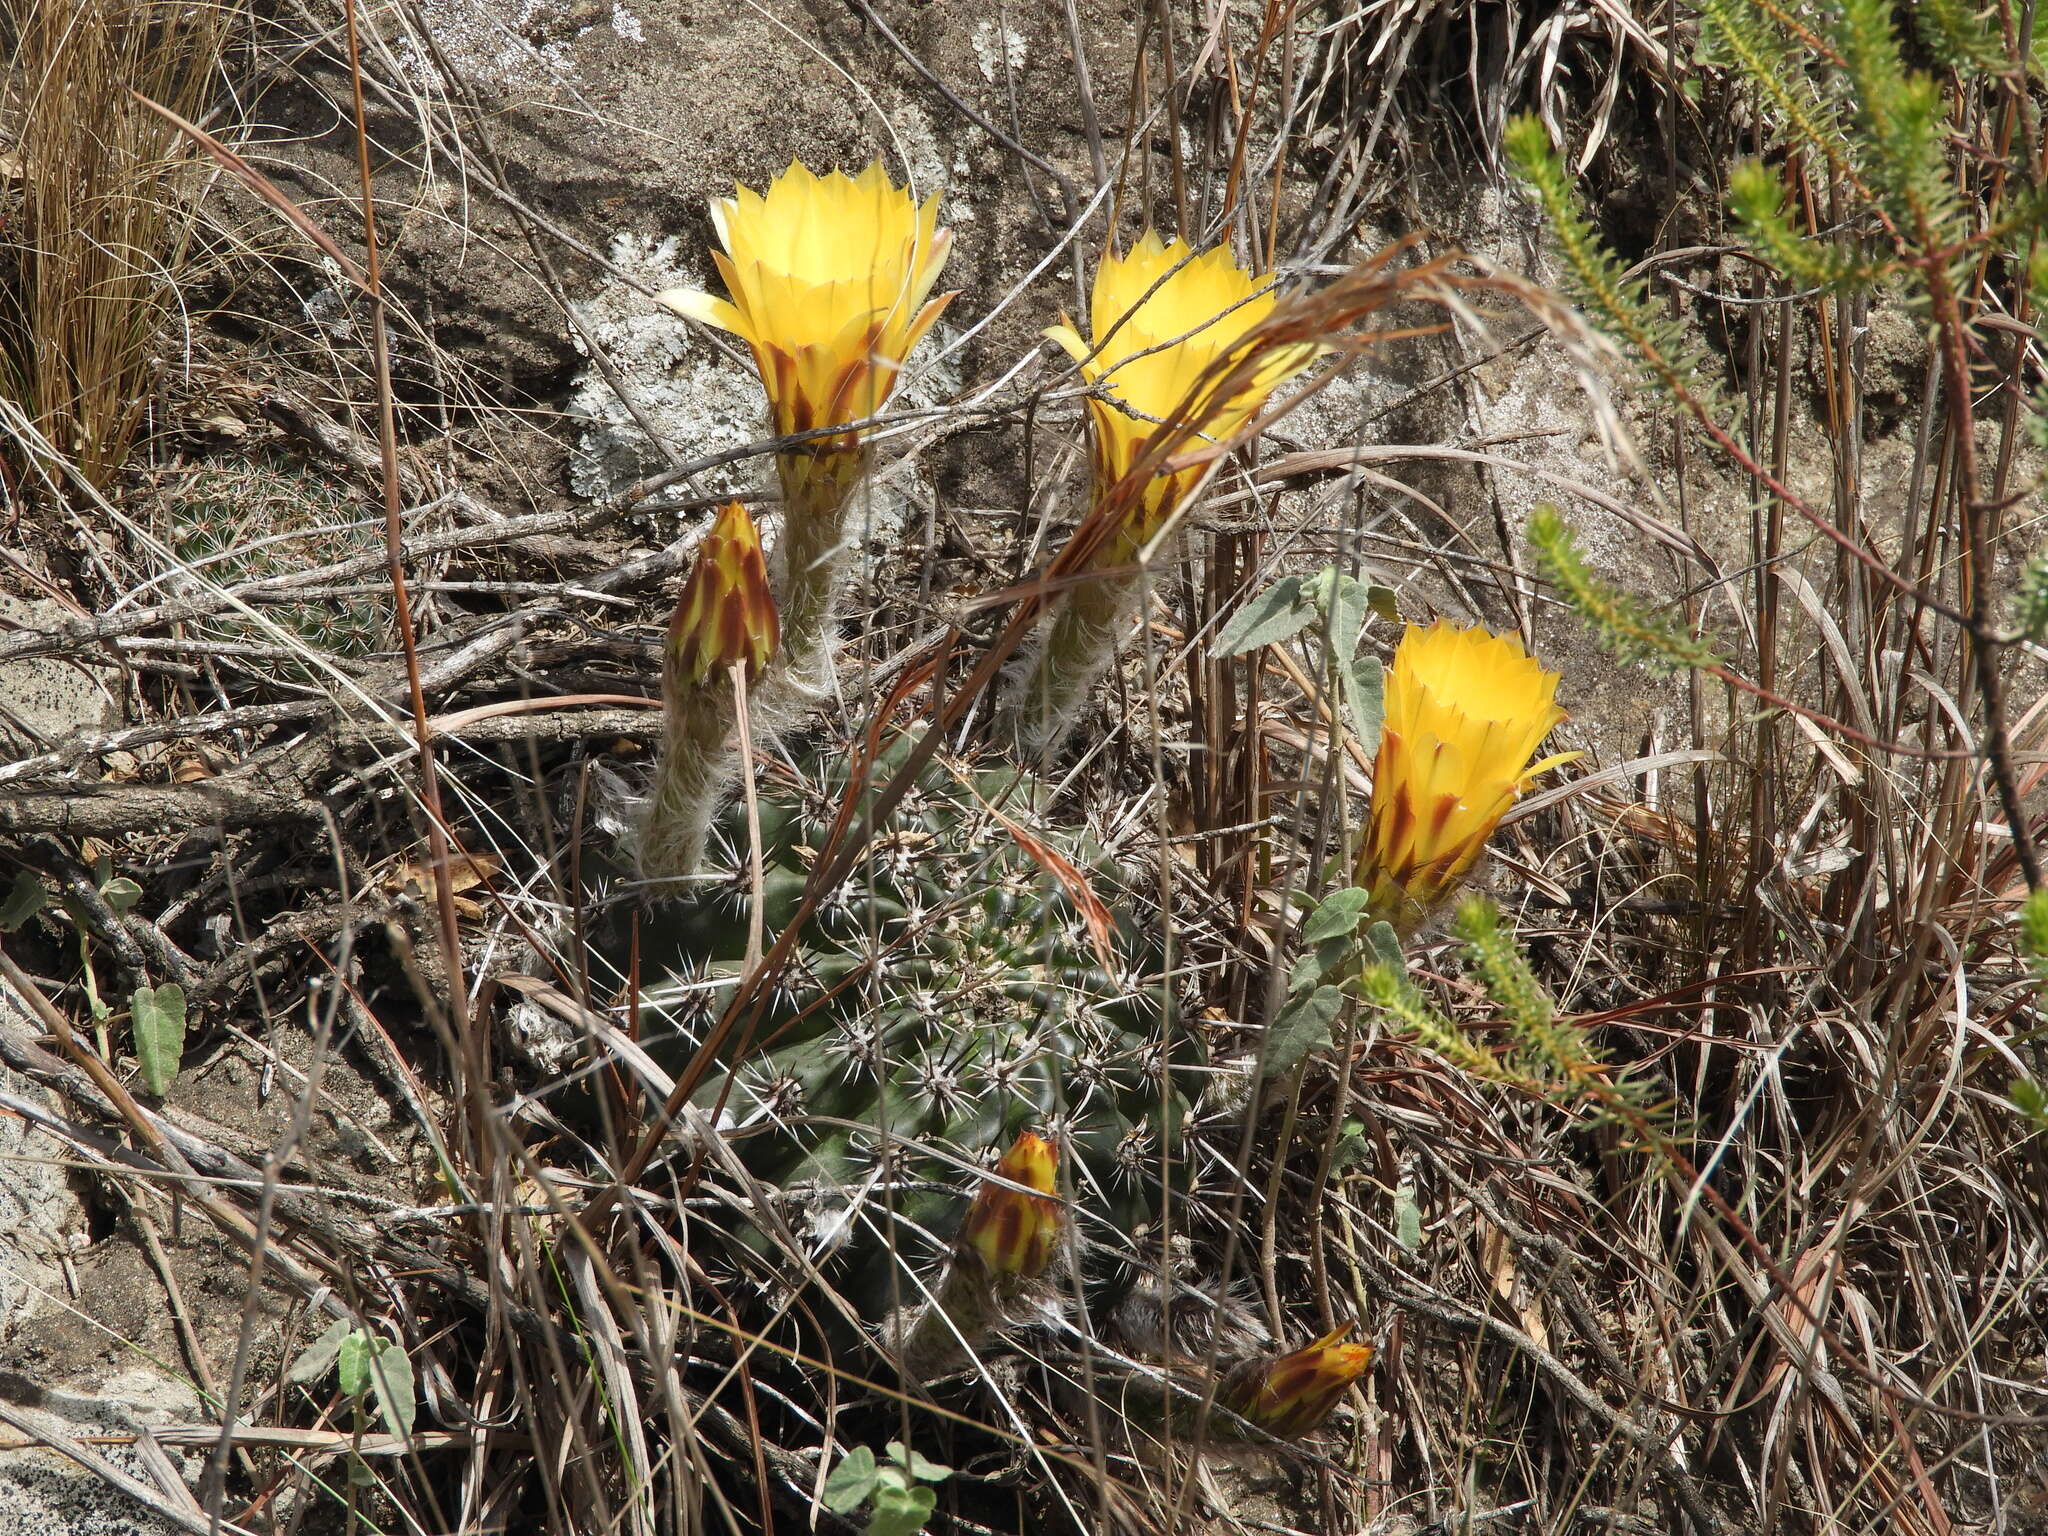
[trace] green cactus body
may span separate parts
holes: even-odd
[[[226,587],[283,576],[383,549],[383,522],[365,518],[360,498],[314,475],[253,461],[233,470],[199,469],[182,482],[169,502],[168,547],[209,585]],[[275,631],[239,613],[222,614],[192,626],[201,639],[277,645],[276,630],[326,656],[350,661],[366,659],[391,644],[389,599],[366,591],[366,595],[266,604],[259,610]],[[295,682],[311,681],[320,671],[314,662],[283,662],[283,675]]]
[[[962,1170],[1028,1127],[1050,1128],[1070,1161],[1076,1207],[1127,1229],[1151,1208],[1164,1135],[1173,1140],[1198,1088],[1198,1049],[1159,997],[1157,939],[1120,915],[1111,946],[1118,973],[1106,971],[1070,898],[985,805],[1027,821],[1025,783],[1012,770],[980,771],[934,761],[844,883],[813,917],[752,1046],[731,1075],[707,1084],[701,1102],[722,1102],[726,1133],[758,1177],[787,1191],[806,1186],[828,1203],[891,1163],[891,1193],[864,1213],[887,1231],[888,1218],[948,1236],[974,1183]],[[678,1024],[697,1034],[725,1005],[735,972],[746,942],[749,895],[744,817],[735,809],[725,817],[710,860],[730,872],[654,917],[651,941],[671,948]],[[761,817],[769,941],[792,919],[817,851],[824,847],[846,782],[843,766],[797,797],[764,784]],[[1058,846],[1114,913],[1120,904],[1117,872],[1095,851],[1072,840]],[[880,1307],[891,1287],[886,1265],[848,1263],[849,1288]],[[872,1256],[873,1227],[852,1221],[847,1254]],[[887,753],[870,780],[885,784],[902,755]],[[930,1248],[905,1233],[899,1250],[909,1258]]]

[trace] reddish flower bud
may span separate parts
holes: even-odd
[[[670,627],[666,651],[666,665],[671,689],[697,686],[736,663],[744,663],[749,681],[757,678],[777,648],[780,636],[777,611],[768,583],[765,560],[757,531],[743,506],[729,502],[704,540]]]
[[[991,1274],[1031,1279],[1043,1273],[1050,1263],[1061,1219],[1060,1205],[1051,1197],[1056,1186],[1058,1152],[1054,1143],[1031,1132],[1022,1133],[996,1165],[997,1176],[1040,1192],[1032,1195],[989,1181],[981,1186],[961,1230],[962,1243],[973,1250]]]
[[[1376,1353],[1370,1346],[1341,1342],[1348,1330],[1340,1327],[1301,1349],[1283,1355],[1262,1357],[1236,1367],[1224,1381],[1218,1400],[1245,1419],[1279,1438],[1298,1438],[1321,1426],[1349,1386],[1368,1368]]]

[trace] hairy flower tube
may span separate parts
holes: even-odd
[[[932,294],[950,249],[951,233],[938,227],[938,197],[919,202],[874,163],[857,178],[793,164],[761,194],[743,186],[710,206],[722,249],[712,255],[730,297],[677,288],[658,296],[670,309],[740,337],[751,352],[768,398],[773,431],[785,436],[850,424],[879,412],[895,389],[905,361],[944,311],[952,294]],[[785,502],[785,527],[777,554],[785,641],[783,670],[799,677],[813,668],[829,625],[844,560],[846,506],[867,465],[860,432],[850,430],[791,446],[776,456]]]
[[[1068,352],[1098,394],[1088,399],[1092,447],[1092,505],[1125,505],[1119,524],[1092,563],[1102,571],[1120,571],[1164,528],[1204,474],[1200,466],[1153,474],[1136,489],[1124,485],[1156,433],[1190,428],[1198,439],[1177,444],[1177,452],[1234,435],[1262,409],[1271,391],[1306,367],[1316,354],[1314,345],[1275,346],[1236,378],[1231,365],[1250,360],[1247,335],[1273,312],[1276,300],[1221,247],[1198,255],[1180,239],[1165,240],[1149,229],[1125,255],[1105,254],[1092,287],[1089,341],[1067,322],[1044,333]],[[1038,748],[1065,726],[1116,649],[1136,574],[1127,572],[1081,583],[1063,599],[1033,671],[1018,695],[1022,740]]]
[[[1559,754],[1530,765],[1537,747],[1566,714],[1554,701],[1559,675],[1545,670],[1514,640],[1439,620],[1427,630],[1409,625],[1386,677],[1384,725],[1376,761],[1369,821],[1358,864],[1357,883],[1370,892],[1369,912],[1405,933],[1414,931],[1472,869],[1501,819],[1537,775],[1577,754]]]
[[[663,655],[664,739],[654,792],[641,833],[640,866],[650,879],[692,874],[700,861],[710,822],[730,780],[734,756],[732,740],[739,704],[729,675],[736,666],[749,683],[759,679],[778,651],[780,629],[759,534],[744,507],[735,500],[721,511],[699,548],[668,633]]]
[[[1246,1420],[1278,1438],[1298,1438],[1320,1427],[1351,1384],[1368,1369],[1376,1353],[1370,1346],[1343,1342],[1348,1329],[1338,1328],[1295,1352],[1248,1361],[1230,1373],[1219,1392],[1219,1401]]]
[[[1001,1178],[1039,1192],[1031,1195],[992,1181],[983,1183],[961,1228],[961,1242],[977,1254],[989,1274],[1032,1280],[1044,1272],[1050,1262],[1061,1219],[1060,1208],[1055,1198],[1058,1152],[1053,1142],[1027,1131],[1019,1136],[998,1162],[994,1171]]]

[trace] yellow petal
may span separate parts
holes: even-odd
[[[744,317],[732,303],[695,289],[677,288],[663,291],[655,296],[657,302],[680,315],[731,333],[744,335],[747,329]]]
[[[1076,363],[1082,365],[1085,372],[1092,376],[1094,369],[1090,362],[1090,348],[1070,323],[1063,322],[1044,329],[1040,334],[1061,346]]]

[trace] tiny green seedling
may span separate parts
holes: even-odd
[[[186,1000],[182,988],[173,982],[161,986],[136,988],[130,997],[130,1017],[136,1056],[144,1086],[151,1095],[162,1097],[178,1073],[186,1032]],[[0,905],[0,932],[19,931],[49,906],[49,899],[39,876],[30,870],[20,870]],[[118,918],[137,907],[144,893],[137,881],[113,874],[110,859],[99,859],[93,875],[97,894]],[[62,906],[77,935],[83,982],[94,1022],[103,1026],[113,1013],[100,995],[90,953],[89,928],[67,899]]]
[[[410,1360],[400,1342],[356,1326],[349,1318],[336,1319],[298,1358],[286,1373],[287,1381],[308,1388],[333,1369],[340,1390],[364,1409],[372,1398],[388,1433],[402,1438],[411,1434],[416,1416],[416,1384]]]
[[[940,1483],[952,1475],[952,1468],[932,1462],[898,1440],[887,1446],[887,1459],[879,1462],[872,1448],[860,1446],[843,1458],[828,1477],[821,1500],[835,1514],[849,1514],[866,1504],[871,1504],[867,1536],[909,1536],[921,1530],[937,1505],[935,1488],[926,1485]]]
[[[91,960],[89,924],[70,898],[66,897],[61,902],[77,936],[83,984],[92,1018],[96,1025],[104,1025],[113,1011],[101,998]],[[103,855],[95,864],[94,883],[99,897],[117,918],[124,916],[140,902],[143,892],[139,884],[129,877],[113,875],[111,860]],[[28,894],[22,882],[18,880],[8,905],[11,912],[17,897],[27,901]],[[25,911],[20,921],[25,922],[41,908],[39,902]]]
[[[289,1382],[307,1388],[333,1370],[338,1388],[352,1401],[357,1437],[364,1432],[372,1402],[386,1432],[403,1440],[411,1435],[417,1412],[417,1389],[413,1367],[402,1343],[356,1326],[349,1318],[338,1319],[300,1354],[285,1376]],[[369,1480],[368,1467],[357,1457],[351,1470],[352,1479],[359,1483]]]

